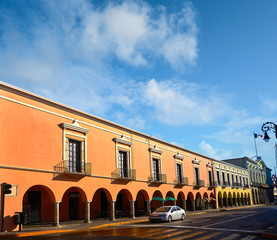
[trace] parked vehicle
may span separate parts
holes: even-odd
[[[173,220],[184,220],[186,215],[185,210],[184,210],[178,206],[162,206],[157,209],[149,216],[149,220],[150,222],[157,221],[166,221],[170,222]]]

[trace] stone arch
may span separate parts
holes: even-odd
[[[60,210],[60,220],[72,220],[85,219],[85,214],[87,198],[85,193],[82,188],[76,187],[69,187],[71,188],[67,189],[63,195]]]
[[[192,192],[190,192],[187,194],[186,207],[187,211],[193,211],[195,210],[194,197]]]
[[[132,196],[129,190],[125,189],[122,189],[118,192],[115,204],[115,216],[116,218],[121,217],[130,217],[131,211],[131,205],[130,205],[132,200],[133,200]]]
[[[209,209],[210,207],[210,200],[207,193],[205,192],[203,195],[203,200],[202,198],[203,204],[203,208],[205,209]]]
[[[219,190],[218,195],[218,206],[219,208],[223,208],[223,197],[221,192]]]
[[[158,190],[157,190],[153,193],[151,203],[151,212],[152,212],[156,209],[164,204],[164,201],[162,201],[163,197],[162,193]],[[153,198],[159,198],[162,200],[153,200]]]
[[[135,216],[146,216],[147,214],[147,201],[149,201],[149,197],[148,193],[144,190],[139,190],[137,194],[135,204]]]
[[[105,218],[110,216],[111,208],[110,203],[111,205],[112,198],[111,194],[107,189],[103,188],[100,188],[96,190],[93,196],[92,201],[90,204],[90,214],[91,218]]]
[[[166,200],[165,198],[166,202],[165,200],[165,205],[169,205],[170,206],[176,205],[176,200],[172,200],[175,199],[174,194],[172,191],[168,191],[166,195]]]
[[[23,211],[27,212],[27,218],[29,222],[53,222],[54,220],[54,208],[55,198],[54,194],[50,188],[46,186],[42,185],[35,185],[31,187],[24,193],[22,201],[23,203]]]
[[[223,207],[228,207],[228,203],[227,194],[225,190],[223,193],[223,200],[222,198],[223,202]]]
[[[241,204],[240,195],[238,191],[237,196],[237,200],[238,206],[239,206],[243,205]]]
[[[244,196],[244,201],[245,205],[248,205],[247,195],[245,191]]]
[[[236,199],[236,194],[237,193],[233,192],[232,197],[233,206],[238,206],[237,197]]]
[[[248,193],[247,197],[248,201],[248,205],[251,205],[251,200],[250,193]]]
[[[202,201],[201,194],[198,192],[197,192],[195,200],[195,207],[196,209],[194,210],[202,210]]]
[[[241,205],[245,205],[243,195],[243,193],[240,194],[240,199]]]
[[[214,193],[210,193],[210,206],[215,209],[216,209],[216,199]]]
[[[228,194],[228,206],[232,207],[233,205],[232,195],[230,191]]]
[[[177,198],[176,205],[186,210],[186,203],[185,205],[186,201],[185,198],[185,194],[181,191],[180,191],[177,196]]]

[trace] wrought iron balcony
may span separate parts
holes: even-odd
[[[241,183],[236,182],[234,184],[233,182],[233,186],[236,188],[238,188],[242,187]]]
[[[228,187],[230,185],[227,181],[223,181],[221,186],[224,187]]]
[[[153,183],[157,183],[161,184],[162,183],[166,183],[167,181],[167,175],[165,174],[153,174],[149,177],[149,181]]]
[[[218,185],[217,181],[212,181],[214,182],[210,182],[209,187],[209,188],[213,188],[218,186]]]
[[[194,181],[193,185],[196,187],[204,187],[204,180],[196,179],[198,180]]]
[[[67,160],[65,160],[54,166],[54,171],[55,171],[61,174],[76,175],[90,175],[91,173],[91,163],[80,162]]]
[[[188,177],[177,177],[174,181],[175,184],[181,186],[188,185]]]
[[[119,168],[117,169],[116,170],[112,172],[111,176],[116,179],[120,180],[124,180],[131,181],[136,179],[136,170],[134,169],[126,169],[128,168],[124,169]]]

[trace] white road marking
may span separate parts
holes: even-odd
[[[232,234],[226,237],[221,239],[222,240],[231,240],[239,236],[239,234]]]
[[[257,213],[253,214],[237,218],[231,219],[224,221],[218,222],[211,224],[206,225],[202,227],[204,228],[212,226],[217,225],[224,223],[235,221],[239,220],[240,219],[247,218],[251,216],[258,215],[260,215],[260,213]]]

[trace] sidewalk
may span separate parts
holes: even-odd
[[[115,221],[111,221],[104,219],[94,220],[90,223],[85,223],[81,220],[61,222],[60,227],[56,227],[48,223],[42,223],[30,225],[23,226],[23,230],[20,232],[8,232],[0,233],[0,239],[26,237],[43,235],[59,233],[67,233],[77,231],[81,232],[82,231],[86,231],[90,229],[94,229],[120,225],[134,223],[148,222],[148,217],[138,217],[134,219],[126,218],[115,219]],[[240,209],[245,208],[249,208],[262,206],[264,205],[256,205],[252,206],[246,206],[230,208],[216,209],[212,209],[194,212],[187,212],[187,216],[211,213],[211,212],[228,211]],[[262,237],[266,238],[277,239],[277,222],[275,225],[258,234]]]

